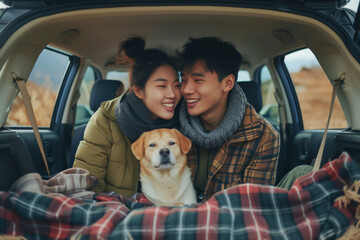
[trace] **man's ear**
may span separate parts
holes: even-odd
[[[176,129],[172,129],[172,130],[178,137],[179,141],[180,149],[182,153],[187,154],[190,150],[192,144],[191,140],[186,137],[182,134]]]
[[[234,87],[235,83],[235,76],[232,74],[230,74],[226,76],[223,80],[224,88],[224,92],[228,92]]]
[[[134,86],[133,89],[134,94],[140,99],[143,99],[143,91],[140,87]]]
[[[142,158],[143,158],[145,149],[144,147],[145,133],[144,133],[131,145],[131,149],[135,157],[139,160]]]

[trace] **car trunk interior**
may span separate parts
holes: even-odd
[[[0,50],[0,83],[2,87],[0,91],[0,113],[7,113],[8,109],[17,93],[16,87],[12,79],[13,74],[26,79],[29,75],[36,60],[43,48],[50,46],[80,57],[81,61],[80,65],[84,70],[88,64],[92,64],[101,70],[104,75],[114,63],[118,51],[119,43],[130,36],[137,35],[146,38],[146,47],[163,49],[174,56],[189,37],[216,36],[233,43],[243,56],[244,62],[243,67],[252,74],[261,65],[268,64],[280,97],[284,100],[284,107],[280,110],[285,112],[285,118],[280,119],[288,125],[293,124],[293,118],[285,89],[275,66],[273,58],[290,51],[306,47],[310,48],[315,55],[330,80],[335,80],[346,71],[346,81],[339,90],[337,95],[342,106],[349,125],[353,132],[352,137],[360,139],[356,131],[360,129],[360,114],[358,110],[360,101],[360,83],[357,76],[360,71],[359,63],[351,54],[341,38],[328,26],[321,22],[309,17],[281,11],[247,8],[240,8],[217,6],[172,6],[142,7],[125,7],[103,8],[80,10],[69,10],[52,14],[43,11],[43,16],[29,21],[14,32]],[[70,92],[61,124],[73,124],[71,107],[78,90],[84,71],[79,71]],[[4,124],[7,114],[0,114],[0,125]],[[348,138],[343,135],[342,139],[346,142]],[[286,150],[290,151],[291,145]]]

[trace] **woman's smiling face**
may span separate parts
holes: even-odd
[[[174,115],[175,109],[181,98],[179,81],[179,77],[177,73],[174,68],[169,65],[162,65],[151,75],[145,85],[144,89],[139,89],[135,90],[136,96],[141,99],[152,114],[153,119],[160,118],[167,120],[171,119]]]

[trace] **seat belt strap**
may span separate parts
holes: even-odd
[[[335,100],[336,93],[338,88],[340,85],[345,79],[345,73],[343,73],[339,78],[335,80],[335,83],[333,87],[331,100],[329,113],[326,126],[324,133],[318,152],[316,159],[314,164],[313,171],[315,171],[319,170],[322,158],[322,156],[324,151],[327,134],[332,113]]]
[[[40,151],[47,171],[49,177],[50,177],[50,173],[47,162],[43,146],[38,128],[35,117],[34,113],[29,94],[26,87],[25,80],[15,77],[14,79],[19,89],[22,96],[23,100],[28,116],[30,122],[32,126]]]

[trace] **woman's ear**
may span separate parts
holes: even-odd
[[[235,76],[232,74],[228,74],[230,75],[227,75],[223,81],[224,85],[224,92],[228,92],[234,87],[235,81]]]
[[[143,99],[143,91],[140,87],[134,86],[133,89],[134,94],[140,99]]]

